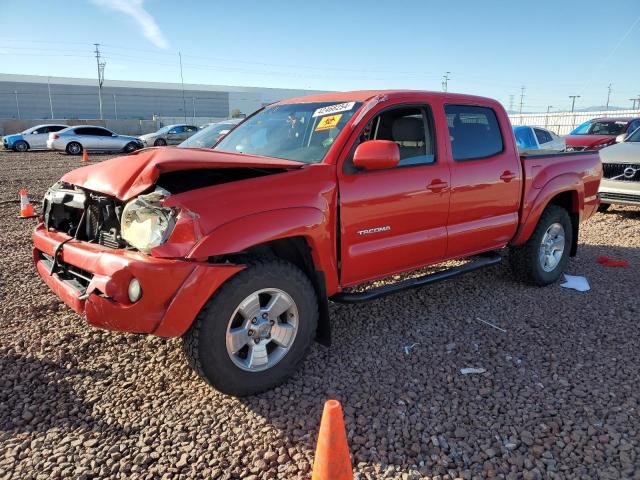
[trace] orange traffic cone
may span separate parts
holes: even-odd
[[[88,162],[89,160],[88,150],[85,148],[83,149],[82,158],[82,162]]]
[[[29,201],[27,194],[27,189],[20,189],[20,218],[31,218],[36,216],[34,212],[33,208]]]
[[[353,480],[352,467],[341,405],[337,400],[329,400],[325,403],[322,417],[313,467],[312,480]]]

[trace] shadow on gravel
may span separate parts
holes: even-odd
[[[14,432],[44,431],[56,427],[71,430],[79,427],[90,430],[101,430],[102,422],[92,414],[93,402],[86,402],[71,386],[75,376],[89,377],[96,381],[106,377],[106,374],[72,366],[68,368],[59,364],[34,358],[18,356],[13,354],[0,354],[0,431]]]

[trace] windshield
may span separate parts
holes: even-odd
[[[627,142],[640,142],[640,128],[638,128],[630,134],[624,141]]]
[[[589,121],[582,124],[572,131],[569,135],[617,135],[623,132],[627,122],[621,121]]]
[[[216,123],[208,126],[201,130],[180,144],[179,147],[186,148],[212,148],[218,139],[220,135],[225,133],[234,128],[237,125],[234,123]]]
[[[311,102],[313,103],[279,104],[268,107],[248,119],[231,132],[216,145],[215,150],[234,152],[286,159],[308,163],[318,163],[323,159],[335,139],[362,104],[357,102]]]

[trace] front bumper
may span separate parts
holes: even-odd
[[[245,267],[240,265],[224,264],[213,264],[172,259],[155,258],[139,252],[110,248],[74,239],[60,232],[47,231],[41,223],[33,232],[34,260],[38,273],[56,295],[90,324],[104,329],[137,333],[145,333],[168,337],[181,336],[187,331],[198,313],[212,294],[230,277]],[[142,290],[142,297],[132,304],[128,296],[128,286],[133,277],[139,280]]]
[[[598,195],[603,203],[608,204],[628,205],[635,206],[640,206],[640,181],[620,181],[603,178],[601,182]]]

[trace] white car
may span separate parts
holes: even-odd
[[[551,153],[565,151],[566,147],[565,140],[549,130],[535,126],[514,126],[513,129],[517,145],[520,153],[544,153],[539,150]]]
[[[53,124],[45,124],[31,127],[17,134],[9,135],[3,137],[3,144],[4,148],[20,152],[24,152],[28,150],[42,150],[47,149],[47,141],[49,137],[49,133],[58,132],[69,127],[67,125]]]

